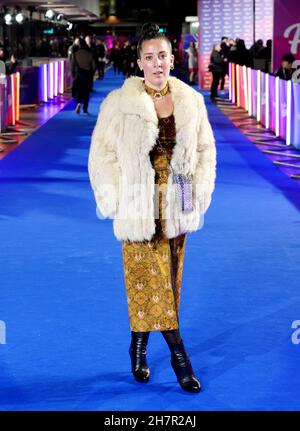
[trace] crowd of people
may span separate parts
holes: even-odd
[[[137,43],[126,40],[123,44],[116,40],[114,41],[113,46],[109,49],[104,41],[99,38],[88,35],[75,38],[69,47],[67,53],[71,66],[73,81],[73,86],[72,88],[73,96],[77,101],[76,112],[80,113],[83,104],[83,113],[87,114],[89,95],[92,90],[93,80],[96,73],[98,79],[103,79],[106,65],[111,64],[115,75],[121,75],[125,78],[132,76],[143,76],[138,66],[137,49]],[[191,42],[190,46],[185,52],[188,66],[190,84],[194,84],[196,79],[198,67],[198,55],[195,43]],[[176,39],[174,39],[174,65],[179,66],[178,51],[178,44]]]
[[[17,66],[18,62],[33,56],[52,58],[68,57],[71,65],[73,80],[73,95],[78,102],[76,112],[80,113],[83,104],[83,112],[87,113],[89,93],[92,89],[92,81],[96,72],[98,79],[103,79],[106,64],[111,64],[115,75],[121,74],[126,78],[133,76],[141,76],[137,63],[137,43],[128,40],[120,44],[117,37],[110,49],[106,45],[105,40],[99,37],[87,35],[73,38],[44,36],[36,39],[25,37],[12,47],[8,46],[8,41],[0,42],[0,60],[5,63],[7,74],[13,73]],[[225,79],[228,72],[228,66],[230,62],[260,69],[270,73],[270,68],[272,53],[272,41],[268,40],[265,47],[261,39],[257,40],[249,49],[246,48],[244,40],[239,38],[235,39],[223,36],[219,43],[214,44],[210,57],[209,71],[213,74],[210,93],[211,100],[215,101],[218,96],[218,90],[224,94]],[[186,68],[187,79],[191,85],[197,84],[198,74],[198,48],[196,42],[191,41],[188,48],[183,50],[183,62],[179,63],[179,52],[177,40],[173,40],[174,63],[175,67]],[[274,73],[285,81],[293,78],[295,57],[290,53],[283,56],[280,68]],[[83,79],[90,84],[84,86],[85,91],[82,90]]]
[[[230,62],[249,67],[259,69],[269,74],[272,55],[272,40],[267,40],[265,47],[261,39],[258,39],[248,50],[243,39],[231,39],[225,36],[223,36],[220,43],[214,43],[210,58],[209,70],[212,74],[212,81],[210,95],[211,100],[214,101],[218,96],[218,88],[220,88],[221,94],[224,91],[225,79],[228,74],[228,65]],[[275,75],[285,80],[291,79],[295,70],[294,65],[295,59],[294,55],[289,53],[283,56],[282,59],[280,68],[275,73]]]
[[[52,58],[61,57],[67,57],[67,49],[73,39],[65,36],[58,37],[45,35],[40,36],[42,37],[31,37],[25,36],[15,41],[11,40],[9,41],[7,37],[1,42],[1,46],[5,47],[5,48],[8,53],[12,53],[20,60],[26,59],[30,57],[48,57]]]
[[[9,55],[5,50],[4,47],[0,46],[0,62],[2,62],[5,66],[5,74],[8,75],[13,74],[17,66],[17,61],[14,55],[12,54]]]
[[[73,96],[77,101],[76,111],[79,115],[83,104],[83,113],[87,114],[89,95],[92,90],[93,82],[95,74],[97,73],[98,80],[104,78],[106,64],[111,63],[115,75],[121,74],[126,78],[136,75],[140,75],[137,63],[137,46],[127,41],[122,45],[116,41],[110,50],[103,40],[86,35],[85,37],[76,37],[68,50],[68,57],[71,67],[73,82],[72,90]]]

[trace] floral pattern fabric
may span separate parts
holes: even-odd
[[[163,231],[165,223],[164,215],[165,201],[164,187],[158,192],[159,216],[156,220],[156,231],[151,241],[136,242],[128,241],[122,241],[123,266],[130,324],[131,330],[136,332],[177,329],[184,256],[186,241],[186,233],[172,239],[166,238]],[[159,138],[157,144],[150,153],[150,159],[155,172],[155,183],[160,186],[167,183],[170,170],[169,166],[176,138],[175,120],[173,114],[171,116],[159,119]]]

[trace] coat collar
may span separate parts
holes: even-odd
[[[125,80],[125,81],[121,89],[120,106],[120,110],[124,113],[137,115],[145,120],[153,123],[158,127],[158,118],[151,97],[144,91],[143,78],[134,76]],[[169,77],[169,83],[171,92],[173,97],[174,107],[174,114],[177,131],[191,120],[191,113],[195,107],[195,91],[186,84],[174,77]]]

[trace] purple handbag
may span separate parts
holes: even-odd
[[[173,173],[173,183],[176,188],[176,199],[178,203],[180,211],[184,213],[188,213],[193,211],[192,177],[191,175],[179,174]]]

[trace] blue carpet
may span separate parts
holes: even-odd
[[[0,247],[1,259],[0,320],[6,324],[6,344],[0,344],[0,410],[298,410],[300,397],[299,344],[292,344],[292,322],[300,318],[299,255],[299,187],[272,164],[213,104],[207,103],[217,142],[218,154],[218,173],[216,190],[202,230],[188,236],[180,312],[182,333],[195,370],[203,385],[203,392],[195,395],[184,393],[177,383],[169,362],[168,348],[159,332],[151,333],[149,343],[149,361],[152,373],[150,382],[145,386],[135,382],[131,376],[128,351],[130,332],[122,267],[121,243],[114,239],[111,221],[96,219],[94,201],[87,174],[87,161],[91,133],[95,123],[100,102],[107,92],[121,84],[121,79],[109,71],[104,81],[96,81],[90,105],[90,117],[76,116],[73,101],[0,162]]]

